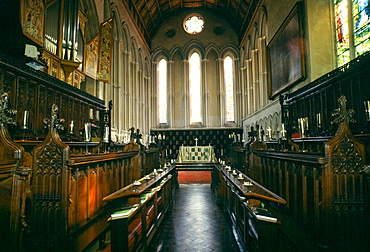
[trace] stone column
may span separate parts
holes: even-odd
[[[252,61],[253,60],[249,59],[245,61],[246,65],[246,74],[247,98],[247,116],[251,114],[255,111],[254,104],[254,95],[253,84],[252,65]]]
[[[258,49],[260,53],[258,54],[259,60],[259,69],[260,75],[259,73],[260,85],[260,94],[261,106],[264,106],[268,104],[268,96],[269,98],[268,91],[268,82],[267,61],[267,54],[266,41],[266,37],[261,37],[260,39],[259,37],[257,41],[258,45]]]
[[[253,93],[254,91],[253,99],[254,103],[253,106],[255,111],[259,109],[260,107],[260,99],[259,101],[260,96],[260,92],[259,73],[258,54],[258,49],[255,49],[251,51],[252,65],[252,69],[253,87]]]

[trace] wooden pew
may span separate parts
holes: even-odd
[[[111,215],[110,219],[111,241],[111,252],[120,252],[144,251],[154,236],[164,218],[166,212],[170,209],[174,192],[177,186],[177,181],[176,170],[173,165],[164,170],[155,171],[127,186],[103,198],[103,201],[109,202],[115,206],[115,210]]]
[[[279,219],[272,215],[269,210],[271,203],[279,205],[285,205],[286,201],[282,198],[259,184],[255,181],[248,177],[240,171],[229,166],[215,165],[212,187],[216,192],[218,205],[221,204],[230,217],[234,234],[239,245],[240,251],[286,251],[287,246],[280,228],[280,223]]]

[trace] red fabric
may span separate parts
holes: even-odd
[[[181,184],[185,184],[196,183],[194,184],[201,183],[211,183],[211,171],[178,171],[178,182]]]

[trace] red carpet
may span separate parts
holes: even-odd
[[[207,183],[211,183],[211,171],[178,171],[178,182],[181,184],[186,184]]]

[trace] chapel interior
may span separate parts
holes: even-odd
[[[34,0],[0,0],[0,7],[0,251],[77,251],[91,252],[180,251],[315,252],[370,251],[370,243],[370,76],[370,0]]]

